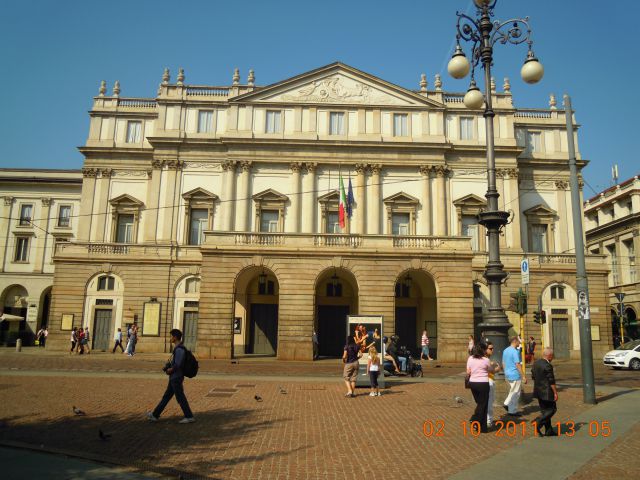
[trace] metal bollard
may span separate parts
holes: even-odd
[[[22,341],[21,339],[17,339],[16,342],[16,352],[21,352],[22,346]]]

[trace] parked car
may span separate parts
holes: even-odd
[[[614,350],[610,351],[604,356],[603,361],[604,365],[612,367],[615,369],[628,368],[632,370],[640,370],[640,339],[630,341],[621,345]]]

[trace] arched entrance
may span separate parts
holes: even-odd
[[[543,327],[545,338],[544,345],[549,345],[553,348],[555,357],[559,359],[569,359],[573,350],[577,355],[579,352],[579,334],[577,310],[577,296],[575,290],[570,286],[564,283],[553,283],[545,288],[542,295],[542,299],[543,307],[546,312],[547,323]]]
[[[84,317],[79,326],[75,324],[72,326],[89,327],[91,334],[91,346],[93,350],[107,351],[111,348],[114,334],[121,327],[126,338],[127,325],[123,325],[123,318],[125,314],[123,307],[124,283],[119,276],[111,272],[97,274],[90,278],[86,287]],[[132,312],[127,316],[129,321],[135,322],[136,317]]]
[[[3,320],[0,323],[0,344],[8,346],[15,345],[17,339],[21,338],[24,345],[29,345],[32,337],[26,326],[28,292],[22,285],[13,285],[6,288],[2,295],[1,302],[3,308],[2,313]]]
[[[404,272],[397,278],[395,286],[395,332],[399,339],[399,344],[407,347],[415,357],[420,357],[422,331],[426,329],[429,340],[430,357],[437,358],[438,341],[437,318],[437,304],[435,282],[424,270],[412,269]]]
[[[358,286],[355,276],[349,271],[343,268],[332,268],[323,271],[317,278],[315,292],[316,316],[315,326],[318,337],[318,350],[319,356],[328,357],[338,357],[342,355],[347,331],[347,316],[358,314]]]
[[[39,328],[42,328],[49,325],[49,317],[51,301],[51,295],[52,287],[48,287],[48,288],[44,290],[41,296],[40,306],[40,310],[41,314]]]
[[[236,280],[233,328],[234,334],[234,351],[235,355],[252,354],[270,356],[277,356],[278,334],[278,318],[279,284],[275,274],[267,268],[259,267],[249,267],[241,272]]]
[[[173,324],[174,328],[180,329],[183,334],[183,343],[188,350],[196,351],[199,312],[200,286],[201,281],[199,277],[194,275],[189,275],[179,280],[175,289],[175,294]]]
[[[636,313],[634,309],[628,306],[625,310],[625,335],[633,339],[640,339],[640,326],[638,323]]]

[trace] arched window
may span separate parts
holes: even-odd
[[[98,278],[97,286],[97,290],[100,291],[113,291],[115,287],[115,278],[112,276],[106,275]]]
[[[551,300],[564,300],[565,298],[565,287],[561,285],[555,285],[551,287],[550,293],[551,297]]]

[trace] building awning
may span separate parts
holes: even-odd
[[[3,321],[10,321],[8,322],[15,321],[23,321],[25,317],[4,313],[0,316],[0,322]]]

